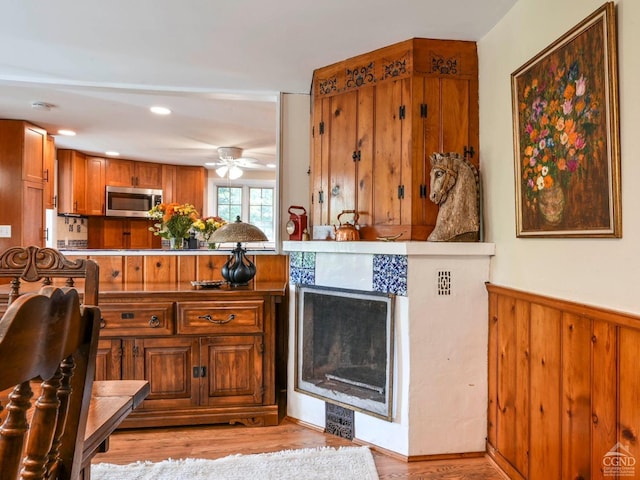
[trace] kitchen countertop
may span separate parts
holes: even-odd
[[[180,250],[158,249],[142,249],[138,250],[130,249],[61,249],[59,250],[63,255],[72,257],[76,256],[88,256],[92,257],[97,256],[156,256],[160,255],[171,256],[180,255],[178,256],[200,255],[224,255],[229,256],[232,252],[231,248],[210,250],[208,249],[188,249]],[[246,252],[247,255],[273,255],[278,253],[274,250],[256,249],[257,250],[247,249]]]

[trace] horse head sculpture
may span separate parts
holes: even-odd
[[[471,242],[479,240],[480,220],[479,208],[480,202],[479,175],[475,166],[465,158],[456,153],[434,153],[430,158],[431,163],[430,182],[430,200],[439,206],[435,228],[428,238],[429,241],[452,241]]]

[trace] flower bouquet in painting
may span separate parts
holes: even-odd
[[[206,243],[209,249],[213,249],[217,248],[216,244],[210,241],[210,238],[214,232],[226,223],[226,221],[220,217],[216,216],[212,216],[196,220],[192,227],[200,239],[205,243]]]
[[[619,152],[617,125],[617,84],[615,74],[615,51],[606,50],[614,43],[608,37],[612,23],[606,18],[612,14],[609,7],[600,9],[586,20],[512,74],[514,118],[517,216],[517,232],[519,236],[539,235],[578,236],[620,236]]]
[[[169,240],[172,249],[179,249],[183,248],[183,240],[189,237],[189,233],[193,225],[198,219],[198,213],[193,205],[172,203],[166,204],[155,205],[148,213],[148,217],[156,222],[153,226],[149,228],[154,234],[161,237]]]

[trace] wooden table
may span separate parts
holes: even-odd
[[[92,394],[85,435],[82,465],[81,480],[90,480],[90,468],[92,459],[97,453],[107,451],[109,437],[120,425],[133,409],[140,405],[150,392],[149,382],[142,380],[114,380],[110,381],[97,381],[93,382]]]

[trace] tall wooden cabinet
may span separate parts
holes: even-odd
[[[0,251],[12,246],[29,245],[44,246],[45,214],[44,171],[44,159],[46,136],[46,131],[27,122],[15,120],[0,120],[0,206],[0,225],[4,227],[6,236],[0,236]],[[10,236],[6,231],[9,226]]]
[[[311,225],[337,224],[337,216],[344,210],[355,210],[360,214],[361,238],[372,239],[381,236],[402,234],[402,239],[425,240],[436,224],[437,206],[428,199],[430,165],[429,156],[435,152],[460,152],[478,166],[478,95],[476,46],[474,42],[412,39],[316,70],[313,77],[311,177]]]

